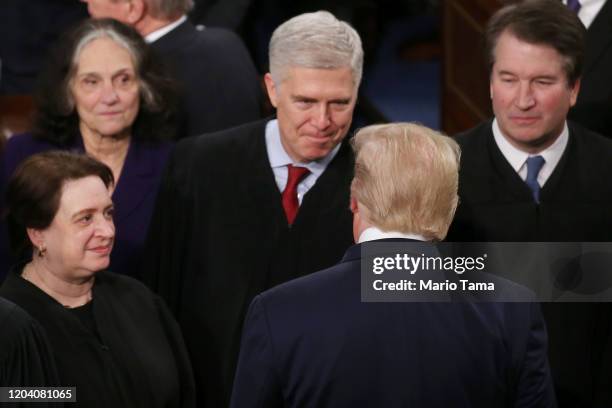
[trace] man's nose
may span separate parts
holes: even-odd
[[[318,108],[315,114],[314,123],[318,129],[326,129],[331,123],[330,115],[330,111],[329,107],[325,104],[321,104]]]
[[[519,84],[518,94],[515,102],[518,108],[522,110],[526,110],[529,109],[535,105],[535,99],[532,88],[531,84],[527,82],[523,82]]]

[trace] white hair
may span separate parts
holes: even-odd
[[[291,67],[299,67],[321,69],[334,69],[347,67],[351,69],[355,88],[359,85],[362,76],[363,60],[363,52],[361,40],[357,32],[347,23],[339,20],[326,10],[312,13],[305,13],[292,18],[281,25],[274,31],[269,46],[269,56],[270,72],[274,81],[278,86],[286,77],[287,69]]]

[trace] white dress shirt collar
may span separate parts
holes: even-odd
[[[580,0],[581,7],[578,13],[578,16],[586,28],[588,29],[605,3],[606,0]],[[567,0],[563,0],[563,3],[567,5]]]
[[[306,163],[294,163],[293,161],[284,148],[281,141],[280,130],[278,125],[278,121],[275,118],[267,123],[265,132],[266,138],[266,143],[267,151],[270,162],[271,168],[280,168],[291,164],[297,167],[305,167],[317,178],[324,172],[327,166],[339,151],[341,144],[339,144],[326,156],[320,159]]]
[[[146,43],[150,44],[154,42],[174,29],[187,20],[187,16],[184,15],[177,20],[163,27],[148,34],[144,38]]]
[[[526,162],[527,158],[534,155],[520,150],[510,143],[503,135],[496,119],[492,123],[492,129],[495,141],[498,147],[508,162],[524,181],[527,175],[527,169]],[[545,162],[538,175],[538,182],[540,186],[543,186],[553,172],[560,160],[567,146],[569,138],[569,130],[566,122],[561,133],[561,134],[552,145],[537,154],[543,157]]]
[[[408,234],[395,231],[383,231],[375,227],[369,227],[362,232],[359,237],[358,243],[362,243],[368,241],[390,238],[396,238],[409,239],[421,241],[429,241],[424,237],[417,234]]]

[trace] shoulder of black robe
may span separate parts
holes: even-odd
[[[266,124],[270,119],[266,119],[222,131],[181,140],[176,146],[168,161],[163,175],[150,225],[144,255],[142,276],[144,282],[155,292],[162,296],[176,317],[179,308],[181,287],[189,260],[188,256],[198,256],[199,252],[197,246],[203,244],[197,237],[194,225],[202,229],[202,223],[192,218],[199,213],[206,213],[207,194],[216,194],[207,187],[216,176],[215,169],[234,164],[225,162],[228,157],[250,157],[243,152],[250,149],[256,138],[264,137]],[[243,143],[247,138],[249,143]]]
[[[18,306],[4,298],[0,298],[0,386],[13,386],[17,387],[32,386],[59,386],[59,381],[57,371],[51,349],[44,331],[37,321]],[[37,403],[36,407],[60,407],[64,405],[57,403]]]
[[[158,309],[159,315],[175,358],[179,375],[179,380],[181,387],[181,400],[180,407],[196,407],[196,393],[194,376],[189,357],[185,344],[182,333],[176,321],[168,309],[165,303],[161,297],[155,296],[155,303]]]
[[[39,319],[53,347],[62,384],[75,384],[79,390],[78,398],[81,405],[89,407],[125,406],[136,407],[153,407],[170,406],[178,408],[195,408],[195,395],[193,378],[182,337],[160,298],[141,283],[129,277],[106,272],[98,272],[93,290],[94,294],[93,313],[99,336],[93,335],[80,324],[79,320],[48,295],[12,272],[0,290],[6,296],[21,303],[31,314]]]
[[[94,299],[98,298],[98,303],[102,302],[107,304],[98,305],[97,311],[101,314],[99,318],[104,314],[109,311],[108,307],[117,307],[116,312],[118,313],[122,310],[136,310],[149,316],[143,316],[139,324],[151,325],[147,323],[150,319],[159,321],[161,325],[174,360],[178,376],[178,382],[180,386],[180,399],[177,403],[176,407],[186,408],[195,407],[195,385],[191,365],[181,331],[176,321],[169,311],[165,303],[161,297],[155,294],[141,282],[127,276],[108,272],[99,272],[96,276],[96,283],[94,289]],[[108,300],[112,300],[112,305],[108,304]],[[120,336],[114,339],[120,342]],[[152,342],[147,346],[152,348]],[[154,313],[157,318],[152,318]]]

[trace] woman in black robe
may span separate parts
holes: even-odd
[[[21,308],[8,300],[0,298],[0,387],[34,387],[55,386],[59,385],[56,369],[51,350],[44,331],[38,323]]]
[[[51,344],[62,386],[76,386],[77,407],[195,407],[195,395],[192,373],[183,340],[177,325],[160,299],[139,282],[128,277],[103,271],[108,265],[115,234],[111,196],[114,175],[107,166],[87,156],[57,151],[33,155],[17,169],[7,188],[8,217],[12,239],[32,245],[32,256],[29,262],[15,266],[0,290],[0,294],[23,308],[42,325]]]

